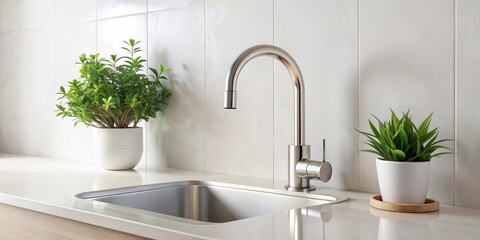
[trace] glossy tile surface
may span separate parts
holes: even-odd
[[[0,32],[7,31],[12,31],[22,29],[29,29],[53,26],[54,0],[3,0],[0,3]]]
[[[55,30],[55,45],[54,49],[55,55],[54,68],[55,72],[54,79],[54,88],[51,94],[57,99],[60,96],[56,94],[59,90],[61,85],[67,88],[69,82],[80,77],[78,59],[82,53],[93,54],[96,52],[96,22],[84,23],[58,27]],[[56,158],[89,161],[93,161],[92,129],[86,127],[81,123],[74,127],[72,118],[62,119],[56,116],[54,127],[54,155]]]
[[[456,204],[462,206],[480,208],[480,192],[472,189],[478,189],[480,182],[480,175],[477,173],[480,168],[480,161],[478,161],[478,148],[480,141],[480,128],[478,124],[478,119],[480,119],[480,112],[478,109],[480,83],[478,77],[480,74],[479,66],[480,56],[480,42],[478,41],[480,34],[476,26],[480,21],[480,4],[478,1],[466,0],[459,0],[457,3],[457,106],[457,151],[456,174]]]
[[[204,7],[195,7],[155,13],[149,15],[148,57],[150,66],[158,69],[161,63],[173,70],[167,74],[169,79],[165,84],[173,93],[164,112],[158,114],[157,118],[152,120],[148,123],[147,142],[148,165],[153,165],[196,170],[204,170],[204,90],[205,86],[204,61]]]
[[[53,64],[53,28],[46,29],[30,30],[18,32],[18,62],[19,66],[18,79],[18,123],[17,134],[19,142],[18,151],[23,154],[27,155],[53,157],[53,140],[54,108],[53,83],[52,79],[54,75],[52,66]],[[35,42],[30,40],[35,38]]]
[[[204,5],[205,1],[206,0],[148,0],[148,10],[151,11],[163,10],[167,9],[176,8],[181,8],[195,6],[199,6]]]
[[[311,151],[312,159],[322,160],[322,140],[326,138],[326,158],[333,166],[333,175],[328,185],[341,188],[356,189],[358,185],[358,156],[357,152],[358,144],[357,133],[353,130],[357,127],[358,103],[357,9],[356,1],[349,0],[335,1],[304,1],[300,4],[285,0],[276,1],[275,10],[275,45],[283,48],[294,57],[302,72],[305,85],[305,118],[306,144],[311,145]],[[274,143],[275,152],[274,156],[275,179],[287,179],[287,145],[293,144],[293,120],[294,116],[293,99],[293,85],[288,73],[280,62],[275,62]]]
[[[10,31],[18,29],[19,27],[18,23],[19,19],[18,14],[19,9],[19,5],[17,4],[18,0],[2,0],[4,1],[0,1],[0,32]]]
[[[104,57],[109,58],[111,54],[116,54],[119,56],[127,54],[129,53],[125,50],[120,49],[126,45],[123,41],[127,41],[130,39],[134,39],[141,42],[138,46],[142,48],[143,51],[139,53],[143,58],[147,58],[147,15],[140,15],[138,16],[134,16],[97,21],[97,51]]]
[[[96,12],[97,0],[84,0],[80,1],[76,0],[55,0],[55,25],[62,25],[74,22],[83,21],[96,20]]]
[[[223,110],[223,104],[225,77],[230,66],[238,55],[247,48],[259,44],[272,44],[273,16],[272,2],[264,0],[258,1],[249,0],[247,1],[235,1],[207,6],[206,68],[205,149],[206,171],[272,178],[273,172],[273,59],[266,57],[252,60],[243,69],[238,80],[238,102],[236,110]]]
[[[19,137],[18,135],[19,99],[17,94],[19,85],[18,70],[19,72],[18,51],[18,33],[13,32],[0,33],[0,95],[2,99],[0,102],[0,108],[3,114],[0,114],[0,137],[0,151],[5,152],[18,152]]]
[[[104,18],[121,16],[142,13],[147,11],[147,0],[137,0],[133,1],[129,0],[97,0],[97,18]]]
[[[390,1],[366,0],[360,2],[360,39],[360,98],[359,115],[360,127],[363,131],[368,129],[368,120],[372,114],[382,119],[388,118],[390,108],[398,112],[410,111],[416,123],[427,117],[430,113],[434,112],[431,126],[438,126],[440,133],[439,138],[454,138],[454,32],[453,1]],[[433,159],[431,167],[431,178],[429,196],[433,197],[446,204],[454,204],[454,155],[448,155]],[[366,153],[361,153],[359,162],[360,184],[359,190],[370,191],[378,191],[374,156]],[[365,148],[366,144],[361,144],[361,149]],[[362,136],[361,142],[366,142]]]

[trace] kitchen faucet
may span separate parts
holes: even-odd
[[[239,55],[232,65],[226,79],[225,88],[224,109],[236,109],[237,102],[236,99],[236,90],[237,80],[241,70],[247,62],[259,56],[270,56],[280,61],[287,69],[292,79],[294,87],[294,112],[295,116],[294,121],[294,144],[288,146],[288,185],[285,186],[288,191],[310,191],[316,188],[310,185],[310,179],[317,178],[324,182],[330,181],[332,171],[332,167],[330,163],[325,160],[325,140],[323,140],[323,161],[318,161],[310,160],[310,145],[305,145],[305,131],[304,127],[305,123],[304,84],[302,75],[300,70],[294,59],[285,51],[278,47],[270,45],[257,45],[246,50]]]

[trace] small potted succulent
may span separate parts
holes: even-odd
[[[451,153],[451,150],[445,146],[441,145],[443,142],[451,140],[445,139],[437,140],[438,134],[438,127],[430,130],[431,114],[417,127],[412,121],[409,112],[403,113],[400,119],[392,110],[390,121],[382,121],[374,116],[377,121],[377,127],[369,119],[369,123],[372,133],[357,131],[363,135],[368,139],[368,144],[372,149],[361,151],[373,153],[379,156],[376,160],[377,173],[382,199],[385,202],[408,204],[422,204],[425,202],[429,184],[430,170],[430,160],[435,157],[445,154]],[[445,150],[441,152],[436,151],[441,149]]]
[[[158,111],[163,111],[172,92],[160,82],[167,79],[164,74],[171,70],[160,64],[159,69],[149,68],[152,75],[148,76],[142,70],[146,61],[141,56],[137,56],[142,49],[137,45],[141,42],[131,39],[121,48],[128,53],[124,56],[118,57],[113,53],[108,59],[100,57],[99,53],[90,55],[82,54],[79,59],[80,71],[80,78],[69,82],[67,88],[61,86],[58,93],[57,117],[69,117],[74,119],[74,125],[80,123],[94,127],[93,139],[94,157],[106,170],[125,170],[134,168],[140,160],[143,153],[143,129],[137,126],[139,122],[155,118]]]

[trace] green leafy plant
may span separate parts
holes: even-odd
[[[79,57],[80,77],[69,82],[67,88],[61,86],[58,93],[60,102],[56,106],[57,117],[69,117],[74,118],[74,125],[81,123],[90,126],[105,128],[119,128],[136,127],[142,120],[147,121],[151,118],[155,118],[158,111],[163,111],[172,92],[162,84],[161,80],[167,80],[165,73],[172,70],[161,64],[158,70],[150,67],[151,76],[147,76],[142,69],[146,60],[136,55],[143,50],[138,46],[140,42],[132,39],[125,42],[125,46],[121,48],[126,51],[127,55],[119,57],[115,54],[110,55],[110,59],[100,58],[99,53],[90,55],[83,54]]]
[[[428,116],[418,127],[412,122],[409,112],[404,113],[399,119],[391,109],[391,117],[390,121],[381,122],[377,117],[373,116],[377,121],[377,128],[369,119],[369,124],[373,134],[356,130],[368,139],[368,145],[373,149],[361,151],[377,154],[382,160],[413,162],[429,161],[434,157],[451,153],[449,148],[440,144],[450,139],[445,139],[437,140],[438,134],[438,127],[432,130],[429,129],[433,113]],[[438,149],[446,149],[447,151],[435,153]]]

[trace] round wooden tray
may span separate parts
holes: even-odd
[[[370,198],[370,205],[375,208],[383,210],[396,212],[415,213],[420,213],[438,211],[439,209],[439,202],[433,199],[427,198],[424,204],[403,204],[397,203],[383,202],[381,195],[375,195]]]

